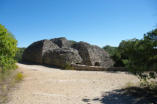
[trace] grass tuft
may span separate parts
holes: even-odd
[[[137,84],[130,82],[126,83],[126,84],[124,88],[132,87],[137,86]]]
[[[16,82],[18,82],[24,79],[24,77],[22,73],[20,72],[18,72],[15,76],[14,78]]]
[[[74,70],[74,67],[69,64],[66,64],[64,67],[65,70]]]

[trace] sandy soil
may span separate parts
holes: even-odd
[[[30,65],[18,64],[19,68],[23,73],[25,77],[23,81],[16,86],[10,94],[9,98],[10,100],[8,104],[107,104],[99,99],[97,99],[102,97],[107,92],[122,88],[127,84],[125,83],[131,82],[135,83],[139,80],[134,76],[123,72],[119,72],[113,73],[110,72],[82,71],[62,70],[54,68],[50,68],[38,65]],[[126,100],[125,102],[122,98],[120,103],[118,102],[115,104],[125,104]],[[110,103],[106,103],[109,104],[113,103],[112,102]],[[111,99],[112,101],[112,97],[111,95]]]

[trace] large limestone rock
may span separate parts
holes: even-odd
[[[24,51],[23,58],[24,61],[31,62],[39,64],[43,64],[52,65],[60,67],[63,67],[67,65],[74,64],[72,65],[77,64],[91,66],[98,66],[104,68],[108,68],[112,66],[113,65],[113,61],[110,58],[107,52],[106,52],[101,48],[97,46],[88,44],[89,43],[81,42],[76,42],[70,41],[65,38],[61,37],[63,38],[56,38],[49,40],[44,40],[38,41],[32,44]]]
[[[83,62],[82,61],[82,59],[78,53],[78,51],[74,49],[70,48],[57,48],[59,49],[50,50],[45,53],[44,58],[44,64],[53,65],[60,67],[64,67],[63,68],[67,65],[75,64]]]
[[[51,50],[58,48],[58,46],[50,41],[51,40],[40,40],[42,41],[38,41],[33,43],[27,48],[26,49],[23,54],[23,61],[35,63],[40,64],[44,63],[43,62],[42,59],[43,61],[43,56],[46,51]]]
[[[108,53],[106,52],[101,48],[97,46],[88,44],[88,43],[83,42],[80,42],[73,44],[72,48],[73,46],[73,48],[78,50],[80,55],[81,56],[83,60],[82,64],[92,66],[101,66],[107,68],[112,66],[113,64],[113,62],[110,58]]]

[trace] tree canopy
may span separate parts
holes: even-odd
[[[22,60],[22,56],[25,49],[26,48],[18,48],[18,51],[16,53],[15,60],[19,62],[23,61]]]
[[[117,48],[116,47],[106,46],[104,48],[110,55],[113,60],[115,61],[115,65],[113,66],[127,67],[129,70],[130,71],[134,73],[134,74],[141,75],[145,72],[147,71],[149,72],[154,71],[152,72],[157,72],[157,29],[155,29],[151,31],[143,35],[145,36],[141,39],[135,39],[125,40],[121,41],[121,42]]]

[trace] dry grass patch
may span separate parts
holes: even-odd
[[[17,70],[9,70],[11,71],[7,71],[4,73],[0,73],[0,104],[2,103],[2,104],[6,102],[7,102],[8,98],[7,100],[7,96],[11,88],[13,88],[16,83],[21,81],[22,79],[23,81],[23,74]]]
[[[126,94],[133,96],[137,99],[141,99],[137,102],[141,103],[140,102],[144,103],[142,102],[147,102],[147,104],[157,104],[157,81],[151,81],[149,82],[140,82],[136,84],[132,83],[130,83],[130,82],[126,84],[125,88],[123,90],[125,93]]]

